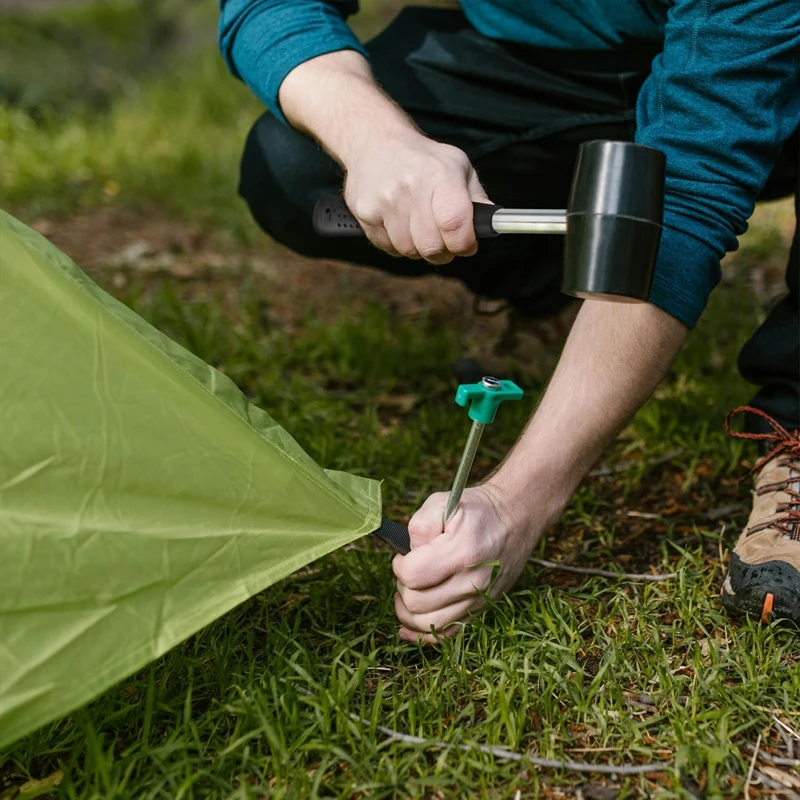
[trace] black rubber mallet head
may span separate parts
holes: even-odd
[[[477,238],[489,238],[502,234],[565,233],[565,261],[562,291],[575,296],[627,302],[648,300],[662,227],[666,158],[660,150],[629,142],[597,140],[580,145],[567,210],[509,209],[487,204],[474,204],[473,224]],[[360,226],[347,208],[341,196],[323,197],[315,207],[313,218],[314,229],[318,235],[328,237],[364,236]]]

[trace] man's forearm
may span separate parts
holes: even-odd
[[[411,118],[382,91],[373,78],[368,62],[358,53],[346,50],[323,55],[305,62],[290,72],[279,88],[282,113],[295,128],[312,136],[341,164],[345,172],[344,198],[371,243],[391,254],[443,264],[458,256],[472,255],[478,247],[473,227],[473,202],[489,202],[467,155],[457,148],[431,140],[418,130]]]
[[[351,50],[329,53],[310,60],[293,69],[282,83],[279,96],[283,113],[292,126],[316,139],[341,164],[345,165],[370,143],[389,140],[402,136],[421,136],[413,122],[380,88],[375,81],[369,64],[363,56]]]
[[[656,307],[648,304],[627,305],[588,300],[584,303],[571,332],[556,370],[540,405],[518,443],[489,482],[524,507],[527,497],[548,498],[553,507],[531,509],[532,513],[558,515],[599,456],[656,388],[685,340],[688,330],[683,324]]]

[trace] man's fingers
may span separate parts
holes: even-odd
[[[459,256],[469,256],[477,252],[477,241],[474,233],[472,200],[464,185],[459,186],[452,186],[440,185],[435,188],[432,199],[433,214],[439,231],[446,247],[449,252]]]
[[[384,226],[387,233],[393,249],[402,256],[411,259],[418,259],[422,258],[416,247],[410,228],[409,217],[405,213],[401,214],[394,214],[387,216],[384,222]]]
[[[437,632],[446,632],[449,627],[464,619],[468,619],[470,614],[479,610],[482,604],[482,598],[472,598],[454,603],[444,608],[423,614],[414,614],[408,610],[402,598],[398,592],[395,596],[395,609],[398,618],[405,628],[424,634],[430,633],[432,629]]]
[[[422,204],[412,209],[410,219],[410,232],[417,251],[424,259],[430,263],[438,265],[449,263],[455,257],[447,249],[431,212],[428,204]]]
[[[469,623],[469,618],[465,618],[454,623],[449,626],[443,631],[434,635],[430,633],[423,634],[417,631],[401,626],[399,630],[399,634],[400,638],[411,643],[422,644],[436,644],[443,639],[453,638],[463,627]]]
[[[430,496],[419,510],[412,516],[408,526],[412,549],[429,543],[443,532],[443,515],[446,505],[447,493],[439,492]]]
[[[363,221],[359,220],[364,233],[374,246],[392,255],[399,256],[382,224],[370,224]]]
[[[412,614],[422,614],[429,613],[448,605],[475,597],[480,592],[484,592],[488,589],[491,578],[491,568],[473,568],[452,576],[436,586],[425,590],[412,589],[398,581],[397,591],[406,607]]]
[[[492,204],[482,185],[474,168],[471,168],[468,180],[468,189],[472,202]]]
[[[448,531],[427,544],[412,550],[405,556],[396,555],[393,561],[393,571],[398,580],[407,587],[419,591],[437,586],[452,576],[484,560],[482,553],[472,538],[466,539]]]

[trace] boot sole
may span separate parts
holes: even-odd
[[[766,623],[773,618],[790,620],[800,627],[800,572],[785,561],[772,561],[756,565],[744,563],[735,552],[731,558],[727,576],[721,591],[722,602],[729,612],[756,618]]]

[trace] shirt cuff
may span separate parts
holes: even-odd
[[[720,259],[713,249],[695,237],[671,225],[665,219],[649,301],[682,322],[690,328],[694,328],[707,304],[712,289],[718,284],[721,277]]]

